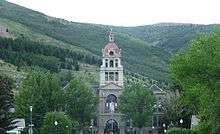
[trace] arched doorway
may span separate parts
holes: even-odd
[[[115,95],[111,94],[107,96],[105,104],[105,108],[106,110],[104,111],[109,112],[115,112],[117,107],[117,97]]]
[[[113,119],[111,119],[107,121],[106,124],[104,132],[104,134],[119,134],[119,132],[118,123]]]

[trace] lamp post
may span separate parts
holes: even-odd
[[[31,134],[33,134],[33,126],[34,126],[32,122],[32,113],[33,107],[31,106],[29,106],[30,114],[30,120],[29,129],[28,133]]]
[[[69,130],[68,126],[69,128],[68,124],[66,127],[67,129],[67,133],[69,134]]]
[[[94,127],[90,126],[91,132],[93,134],[93,128]]]
[[[164,133],[166,133],[166,128],[165,130],[166,124],[164,123],[162,124]]]
[[[164,133],[168,132],[166,131],[168,130],[164,129]]]
[[[90,127],[92,134],[94,133],[93,127],[94,125],[94,121],[95,120],[91,119],[91,126]]]
[[[129,125],[130,129],[130,134],[134,133],[132,131],[133,128],[132,125],[132,119],[130,119],[130,127]]]
[[[56,130],[55,129],[56,133],[57,134],[57,128],[58,122],[56,120],[54,123]]]
[[[156,127],[152,126],[152,134],[154,133],[154,128]]]
[[[183,119],[180,119],[181,129],[181,134],[182,134],[182,129]]]

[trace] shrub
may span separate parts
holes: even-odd
[[[73,127],[74,126],[75,128],[75,126],[70,118],[67,116],[62,112],[49,112],[45,114],[43,125],[41,129],[41,134],[54,134],[56,130],[56,133],[58,134],[68,134],[72,133]],[[54,125],[55,121],[57,121],[57,126]]]
[[[191,129],[182,128],[182,130],[181,130],[181,128],[170,128],[170,129],[168,129],[167,134],[197,134],[193,131]],[[182,131],[182,132],[181,132]]]

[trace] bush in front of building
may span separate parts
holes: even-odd
[[[43,124],[40,131],[42,131],[39,133],[44,134],[71,134],[75,132],[72,132],[74,127],[77,127],[75,126],[76,122],[74,122],[69,118],[70,117],[64,114],[66,113],[62,112],[47,112],[45,116],[44,117]]]
[[[182,128],[183,129],[179,128],[170,128],[169,130],[168,128],[167,134],[197,134],[197,133],[190,129]]]

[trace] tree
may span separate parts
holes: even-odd
[[[71,81],[68,88],[66,90],[66,98],[67,112],[73,120],[75,120],[79,123],[80,129],[80,134],[83,134],[84,132],[85,127],[89,124],[91,119],[94,117],[96,110],[98,102],[98,99],[93,92],[88,86],[81,78],[77,77],[72,80]]]
[[[184,128],[170,128],[167,130],[167,134],[196,134],[193,130]]]
[[[65,114],[64,112],[49,112],[45,114],[42,127],[41,128],[41,134],[56,134],[54,133],[59,134],[72,134],[73,130],[73,127],[76,127],[76,123],[72,123],[74,122],[66,115]],[[55,125],[55,120],[57,123],[57,125]]]
[[[190,128],[191,126],[191,116],[192,114],[191,109],[187,109],[186,110],[187,106],[185,106],[184,102],[181,97],[180,97],[174,94],[176,93],[171,92],[167,92],[167,95],[163,102],[162,101],[163,110],[164,116],[163,114],[164,122],[168,125],[170,125],[170,127],[177,127],[181,125],[179,121],[181,120],[179,119],[183,119],[184,121],[183,125],[180,127]]]
[[[57,74],[59,75],[57,75],[61,82],[61,86],[63,87],[67,85],[69,83],[73,76],[71,71],[69,70],[62,70]]]
[[[12,126],[10,126],[14,123],[12,122],[14,118],[13,117],[11,113],[10,114],[10,109],[13,108],[13,91],[12,93],[13,85],[12,80],[4,76],[0,75],[0,133],[5,133],[7,129],[8,130],[12,128]]]
[[[201,128],[198,133],[204,134],[206,133],[215,134],[219,133],[220,129],[219,112],[219,98],[220,68],[220,31],[216,29],[215,33],[208,35],[200,35],[196,40],[192,41],[189,48],[184,52],[176,55],[172,61],[171,68],[172,74],[181,85],[183,89],[181,95],[181,97],[186,107],[186,109],[190,109],[192,114],[196,114],[200,116],[201,122],[200,121]]]
[[[22,118],[24,118],[28,125],[29,121],[29,113],[30,115],[29,106],[32,105],[33,107],[33,122],[35,126],[35,128],[39,128],[42,123],[45,113],[50,111],[59,110],[62,108],[64,99],[62,91],[61,91],[58,79],[52,74],[46,71],[38,70],[40,69],[35,69],[29,73],[27,77],[23,82],[20,89],[19,88],[19,92],[15,97],[15,109],[16,115]]]
[[[134,126],[140,128],[140,133],[143,133],[142,130],[143,127],[147,125],[151,119],[153,112],[153,108],[155,101],[155,96],[154,96],[152,91],[141,83],[135,83],[137,84],[133,84],[131,87],[125,88],[125,89],[122,93],[119,100],[119,110],[123,113],[130,119],[132,119]]]
[[[0,45],[1,43],[0,50],[0,58],[3,59],[8,62],[18,66],[20,67],[25,65],[30,66],[38,66],[44,68],[53,72],[57,72],[61,69],[67,69],[71,70],[74,65],[76,71],[78,71],[80,66],[79,65],[79,61],[85,63],[93,64],[97,64],[97,60],[99,59],[89,54],[86,54],[86,56],[81,56],[80,52],[73,51],[68,49],[54,46],[46,44],[43,42],[32,41],[28,38],[23,37],[14,39],[8,38],[4,38],[0,37]]]

